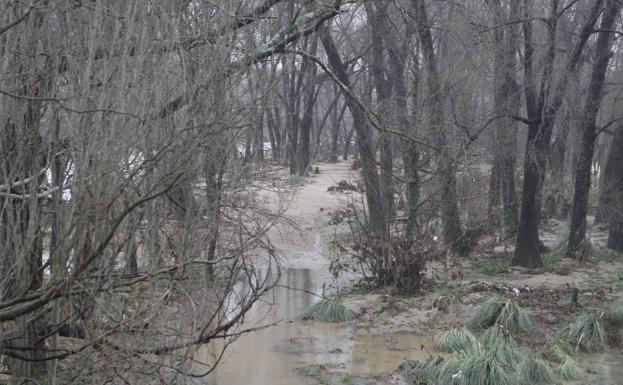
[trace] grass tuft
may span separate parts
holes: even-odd
[[[411,366],[411,375],[406,378],[417,383],[452,385],[518,385],[518,380],[516,374],[510,366],[498,360],[496,356],[481,345],[477,343],[471,347],[452,354],[446,358],[438,357],[431,357],[427,361]]]
[[[494,325],[485,332],[482,337],[482,341],[489,351],[493,355],[501,362],[510,365],[519,362],[520,358],[520,354],[517,343],[509,332],[500,325]]]
[[[475,337],[468,329],[464,328],[460,329],[453,328],[448,331],[444,332],[437,336],[435,343],[438,349],[444,352],[452,353],[453,352],[457,352],[471,348],[478,343]]]
[[[576,361],[572,358],[570,354],[565,351],[559,344],[555,344],[552,349],[554,353],[560,360],[560,364],[558,368],[558,372],[561,377],[565,380],[571,381],[579,379],[579,370],[580,368]]]
[[[442,290],[437,297],[433,299],[432,303],[432,307],[444,312],[449,312],[453,308],[456,303],[461,303],[460,299],[462,295],[460,288],[454,285],[449,285]]]
[[[325,375],[327,370],[325,366],[320,364],[313,364],[304,367],[298,368],[297,367],[296,372],[300,375],[308,377],[316,378],[317,379],[321,378]]]
[[[504,326],[504,328],[513,333],[522,332],[530,330],[532,326],[530,319],[526,311],[519,306],[515,300],[499,295],[497,295],[486,300],[478,307],[474,316],[467,326],[472,330],[481,329],[485,329],[497,324]]]
[[[582,347],[589,351],[598,351],[603,349],[606,344],[606,338],[604,326],[602,318],[602,314],[598,314],[597,312],[592,311],[590,312],[585,312],[579,315],[572,324],[569,333],[569,337],[572,342],[576,344],[576,349]]]
[[[489,352],[482,352],[479,354],[467,354],[461,365],[462,377],[460,384],[465,385],[514,385],[518,384],[517,378],[514,373],[506,369],[506,367]]]
[[[549,363],[538,357],[532,353],[527,353],[522,359],[517,368],[518,375],[521,383],[532,384],[542,384],[552,382],[553,371]]]
[[[352,312],[344,305],[339,297],[333,297],[329,298],[326,298],[312,305],[305,309],[302,315],[302,319],[316,319],[323,322],[346,322],[352,320],[354,317]]]

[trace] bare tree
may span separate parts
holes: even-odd
[[[599,29],[601,30],[594,47],[595,60],[593,64],[590,82],[581,119],[582,135],[581,150],[575,176],[574,197],[569,238],[566,253],[567,257],[574,257],[579,250],[582,243],[585,239],[586,231],[586,218],[588,210],[588,201],[591,182],[591,169],[595,145],[598,134],[596,123],[597,114],[600,108],[608,64],[611,56],[611,50],[613,40],[611,30],[620,11],[623,2],[616,0],[609,0],[606,5]]]

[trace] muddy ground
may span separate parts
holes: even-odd
[[[493,235],[483,235],[468,258],[437,261],[430,265],[423,291],[418,295],[407,295],[391,288],[370,288],[360,274],[348,267],[348,228],[348,204],[360,205],[362,200],[357,188],[357,178],[349,163],[319,164],[320,173],[296,183],[285,215],[297,226],[282,226],[274,230],[271,239],[281,256],[284,270],[283,284],[251,318],[257,318],[258,322],[279,321],[278,326],[242,338],[233,345],[209,383],[222,384],[401,384],[405,382],[398,368],[407,359],[423,360],[436,352],[433,341],[434,335],[453,326],[462,326],[471,318],[478,303],[499,292],[515,296],[519,303],[528,310],[535,325],[534,332],[517,336],[521,345],[531,347],[547,356],[546,342],[564,334],[573,318],[586,309],[606,309],[623,295],[623,259],[612,253],[598,253],[590,260],[580,263],[561,258],[557,249],[564,236],[566,223],[552,221],[547,223],[541,236],[548,250],[544,268],[538,270],[512,269],[508,267],[513,246],[503,244]],[[577,353],[583,376],[574,384],[623,384],[623,351],[620,344],[597,354]],[[354,321],[336,324],[300,320],[299,314],[320,295],[340,291],[346,306],[357,314]],[[589,233],[596,250],[600,250],[606,238],[604,229],[591,227]],[[330,272],[331,262],[338,254],[347,265],[337,277]]]

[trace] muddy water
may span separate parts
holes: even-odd
[[[295,372],[296,368],[314,364],[330,364],[338,370],[361,376],[371,376],[394,371],[404,359],[421,359],[427,356],[426,352],[419,348],[424,344],[430,344],[430,338],[411,334],[355,335],[353,325],[300,320],[299,316],[306,307],[318,300],[318,297],[303,291],[277,287],[251,310],[245,326],[251,327],[282,320],[278,325],[259,331],[244,335],[229,347],[216,370],[201,382],[207,385],[258,385],[281,384],[286,385],[310,383]],[[322,290],[322,281],[311,269],[288,269],[283,274],[281,282],[284,286],[317,293]],[[203,347],[195,359],[204,362],[211,362],[209,347]]]

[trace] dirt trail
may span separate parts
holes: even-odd
[[[285,215],[288,219],[297,224],[298,228],[290,226],[281,226],[271,234],[271,241],[276,247],[277,251],[283,258],[284,268],[308,268],[316,270],[320,270],[327,266],[327,261],[323,254],[323,250],[318,231],[313,228],[329,218],[327,214],[344,205],[347,199],[354,195],[329,192],[328,188],[342,180],[352,181],[356,176],[356,172],[350,170],[351,162],[344,162],[333,164],[319,164],[320,174],[313,174],[309,179],[309,183],[296,189]]]
[[[281,256],[283,267],[280,284],[247,314],[244,327],[253,327],[278,321],[276,326],[241,336],[229,347],[217,369],[201,381],[205,385],[289,385],[314,383],[312,379],[298,374],[296,369],[313,365],[323,365],[327,370],[367,377],[384,376],[396,369],[401,362],[407,359],[422,359],[428,354],[419,347],[430,342],[430,337],[409,333],[390,333],[370,335],[358,332],[356,323],[326,323],[300,320],[300,315],[306,307],[320,299],[309,292],[320,293],[334,282],[328,270],[328,261],[324,255],[318,227],[328,220],[327,212],[341,207],[353,194],[331,193],[326,189],[342,180],[350,181],[354,176],[350,170],[350,162],[344,163],[318,165],[322,173],[309,177],[311,182],[297,189],[285,214],[299,229],[283,226],[271,232],[271,241]],[[213,362],[211,346],[203,346],[195,357],[198,362]],[[202,371],[202,364],[196,364],[197,373]]]

